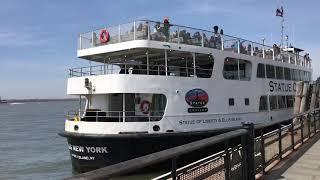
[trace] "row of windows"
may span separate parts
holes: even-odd
[[[229,106],[234,106],[235,104],[234,98],[229,98]],[[245,105],[247,106],[251,105],[250,104],[249,98],[244,98]]]
[[[268,106],[269,107],[271,111],[272,110],[288,108],[292,108],[294,104],[294,96],[290,95],[284,96],[277,95],[279,96],[262,96],[260,98],[259,107],[259,111],[263,111],[268,110]],[[268,102],[268,97],[269,97],[269,101]]]
[[[301,70],[293,69],[288,68],[284,67],[275,66],[267,64],[267,65],[259,63],[258,65],[257,72],[257,77],[260,78],[264,78],[279,79],[283,80],[283,79],[287,80],[300,81],[310,81],[311,76],[309,72]]]

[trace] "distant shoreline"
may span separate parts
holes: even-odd
[[[45,102],[60,101],[76,101],[79,99],[75,98],[57,98],[53,99],[8,99],[4,100],[7,102],[5,103],[11,103],[26,102]]]

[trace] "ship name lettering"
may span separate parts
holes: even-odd
[[[69,145],[68,147],[69,149],[70,150],[78,152],[84,152],[84,147],[82,146]]]
[[[72,157],[82,160],[94,160],[95,158],[96,157],[90,156],[82,156],[74,154],[71,154]]]
[[[270,81],[269,84],[270,90],[269,88],[270,92],[291,92],[296,90],[296,84],[294,83],[282,83],[284,82],[278,83],[279,82]]]
[[[87,152],[90,153],[108,153],[107,148],[108,147],[86,147]]]
[[[195,124],[195,120],[180,120],[179,123],[180,125],[185,124]]]

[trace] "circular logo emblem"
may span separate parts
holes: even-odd
[[[208,102],[209,98],[207,93],[204,90],[200,89],[193,89],[189,91],[188,91],[185,96],[185,100],[190,106],[195,107],[201,107],[205,106]]]

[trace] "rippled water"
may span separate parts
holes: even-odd
[[[70,158],[66,140],[65,138],[59,136],[57,133],[64,129],[64,120],[67,112],[78,108],[78,101],[59,101],[57,102],[43,102],[39,103],[33,102],[21,104],[0,104],[0,152],[0,180],[7,179],[30,179],[34,180],[53,179],[61,179],[72,176],[72,170]],[[120,180],[134,180],[149,179],[158,176],[166,171],[161,170],[159,171],[120,177],[113,179]]]
[[[22,104],[0,104],[0,151],[0,179],[60,179],[72,175],[71,163],[67,146],[66,139],[56,134],[60,131],[64,129],[64,123],[65,115],[68,110],[73,110],[77,108],[78,102],[76,101],[61,101],[59,102],[45,102],[37,103],[33,102]]]

